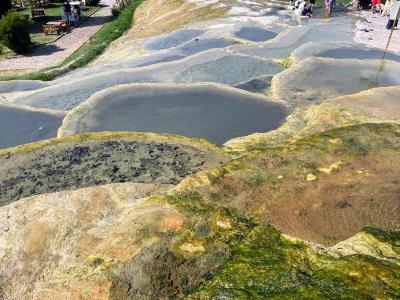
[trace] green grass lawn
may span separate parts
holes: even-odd
[[[45,17],[38,18],[32,19],[31,11],[31,7],[29,6],[17,12],[25,15],[29,15],[29,17],[32,23],[29,25],[30,35],[32,43],[32,46],[36,46],[45,44],[50,43],[54,41],[59,38],[59,35],[52,34],[50,35],[45,35],[41,27],[48,22],[61,19],[63,8],[61,3],[53,3],[45,7]],[[15,56],[16,54],[15,52],[3,46],[3,48],[0,52],[0,60]],[[82,13],[85,17],[89,17],[100,8],[97,6],[86,6]]]
[[[2,78],[2,80],[19,79],[48,80],[52,80],[57,77],[77,68],[84,66],[101,54],[107,48],[110,43],[123,35],[133,24],[133,15],[136,8],[144,0],[132,0],[132,2],[123,10],[119,16],[112,19],[101,27],[93,36],[70,56],[59,65],[42,70],[41,71],[21,76],[17,76]]]
[[[46,35],[43,33],[42,26],[48,22],[61,19],[63,8],[61,3],[54,3],[45,7],[45,17],[32,19],[31,12],[31,7],[27,7],[19,12],[30,16],[32,23],[29,27],[31,35],[31,40],[34,45],[38,45],[52,42],[59,37],[56,35]],[[84,16],[87,17],[93,14],[99,7],[93,6],[87,6],[83,11]]]

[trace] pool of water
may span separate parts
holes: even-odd
[[[205,32],[204,30],[186,29],[178,30],[174,32],[152,39],[145,44],[145,50],[160,50],[169,49],[180,45],[194,39],[199,36]]]
[[[277,34],[277,33],[257,27],[244,27],[235,33],[236,37],[248,40],[257,42],[270,40],[270,39],[274,38]]]
[[[322,24],[318,26],[312,25],[293,27],[271,41],[260,47],[259,45],[236,45],[231,47],[236,51],[243,54],[252,55],[269,58],[285,58],[291,54],[296,49],[309,42],[315,42],[328,43],[333,42],[348,43],[353,42],[353,32],[354,20],[350,18],[339,18],[330,20],[328,24]]]
[[[230,85],[234,85],[248,81],[262,75],[273,75],[283,71],[283,65],[267,60],[262,60],[252,57],[245,56],[227,55],[227,56],[211,61],[203,63],[200,63],[189,68],[184,71],[177,76],[176,82],[216,82]]]
[[[318,56],[322,57],[341,58],[369,59],[385,59],[389,60],[400,61],[400,55],[393,53],[389,52],[385,53],[383,50],[375,49],[350,48],[338,48],[336,49],[329,49],[318,54]]]
[[[71,110],[84,101],[91,95],[98,91],[120,84],[139,83],[172,83],[177,82],[181,83],[204,82],[217,82],[232,85],[248,81],[257,77],[267,75],[274,75],[282,70],[282,65],[271,61],[238,55],[228,55],[224,50],[211,50],[184,60],[157,65],[142,69],[125,69],[121,68],[117,70],[107,71],[92,74],[85,76],[85,81],[78,77],[71,80],[59,81],[55,84],[40,90],[34,91],[28,95],[15,99],[15,103],[27,105],[34,107],[61,110]]]
[[[32,110],[19,107],[4,103],[0,103],[0,148],[6,148],[45,139],[56,137],[57,131],[62,122],[64,115],[60,113],[52,113],[45,111]]]
[[[180,85],[141,84],[137,85],[123,86],[117,89],[111,89],[87,101],[67,115],[60,132],[64,135],[68,135],[85,132],[114,131],[130,131],[170,133],[206,139],[221,144],[234,137],[242,136],[257,132],[266,132],[277,128],[283,121],[288,113],[285,107],[266,98],[235,89],[212,84],[190,85]]]
[[[228,46],[232,44],[232,42],[228,41],[223,38],[207,38],[205,39],[195,39],[188,42],[182,45],[177,48],[183,55],[187,56],[210,49],[219,48],[223,48]]]
[[[49,85],[41,81],[29,80],[11,80],[9,81],[1,81],[0,84],[0,94],[3,93],[7,93],[18,92],[36,90],[47,86]]]
[[[294,51],[291,56],[297,60],[303,59],[311,56],[331,58],[342,59],[358,59],[363,60],[368,59],[387,60],[400,61],[400,55],[396,53],[392,52],[386,52],[382,50],[366,47],[357,43],[320,43],[310,42],[303,45]]]
[[[298,105],[310,103],[319,103],[332,98],[355,93],[372,88],[400,85],[400,63],[393,61],[370,60],[338,59],[313,57],[309,57],[300,61],[286,71],[281,73],[275,78],[274,94],[280,99],[294,103]]]

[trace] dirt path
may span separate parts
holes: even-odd
[[[95,13],[86,21],[56,41],[52,43],[39,47],[28,55],[21,55],[0,61],[0,71],[13,70],[17,70],[36,69],[48,67],[55,65],[65,59],[77,49],[105,24],[111,18],[111,7],[115,0],[102,0],[101,4],[105,6]]]

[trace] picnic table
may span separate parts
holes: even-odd
[[[36,18],[45,17],[45,10],[42,8],[32,8],[31,12],[32,16],[32,18]]]
[[[62,20],[58,20],[56,21],[52,21],[47,23],[43,25],[43,30],[46,35],[55,33],[59,35],[61,32],[66,31],[67,27],[67,25],[66,21]]]

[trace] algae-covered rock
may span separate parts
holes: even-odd
[[[335,98],[327,100],[320,104],[311,106],[306,109],[300,107],[287,117],[286,122],[276,130],[265,133],[256,133],[245,137],[237,138],[228,141],[225,145],[234,149],[244,151],[242,150],[263,147],[276,147],[280,145],[291,143],[304,137],[331,129],[352,125],[367,123],[400,123],[400,103],[397,99],[397,96],[400,92],[400,87],[395,86],[393,87],[386,87],[376,88],[350,95]]]
[[[271,227],[254,227],[243,241],[234,248],[234,255],[213,278],[188,297],[188,299],[288,299],[360,299],[383,298],[395,298],[399,296],[400,290],[400,266],[391,260],[383,261],[368,255],[358,255],[346,256],[335,259],[329,255],[315,252],[306,244],[287,240]]]
[[[335,129],[306,137],[290,144],[273,148],[254,146],[253,151],[215,170],[199,174],[199,184],[196,183],[196,175],[187,182],[181,182],[180,188],[199,191],[208,202],[236,209],[242,215],[255,218],[266,224],[271,224],[284,233],[289,235],[323,244],[330,245],[350,237],[367,225],[372,225],[386,229],[398,229],[400,225],[398,217],[400,207],[398,202],[400,170],[396,162],[400,159],[399,153],[400,137],[399,125],[389,124],[364,124]],[[363,175],[357,174],[362,169]],[[203,179],[208,176],[208,181]]]
[[[48,299],[53,298],[80,299],[152,299],[181,297],[211,276],[225,261],[229,256],[231,246],[241,239],[250,223],[241,221],[224,209],[205,205],[197,195],[160,196],[168,190],[169,185],[123,183],[35,196],[21,200],[0,208],[0,289],[3,299]],[[215,225],[215,220],[223,219],[230,223],[232,227],[223,229]],[[160,194],[147,201],[149,195]]]
[[[329,248],[329,252],[334,255],[344,256],[343,255],[363,254],[372,256],[383,259],[391,259],[400,262],[400,231],[385,231],[381,229],[373,227],[367,227],[347,240],[340,242],[333,247]]]
[[[169,185],[124,183],[60,192],[29,197],[0,208],[0,270],[1,296],[6,299],[46,299],[62,297],[68,299],[148,299],[171,298],[208,299],[221,297],[262,299],[284,297],[326,299],[339,298],[362,299],[399,296],[400,267],[392,257],[376,257],[371,254],[343,255],[330,254],[328,250],[317,249],[307,243],[287,239],[271,226],[264,226],[237,216],[234,212],[213,204],[206,204],[198,193],[167,192]],[[399,244],[399,233],[380,231],[377,238],[388,246]],[[221,221],[229,226],[220,227]]]
[[[187,176],[203,169],[216,166],[226,162],[229,158],[221,149],[210,143],[200,140],[192,140],[175,136],[125,132],[120,133],[107,133],[89,134],[45,141],[2,150],[0,154],[0,205],[31,195],[103,184],[132,181],[131,182],[176,184]]]

